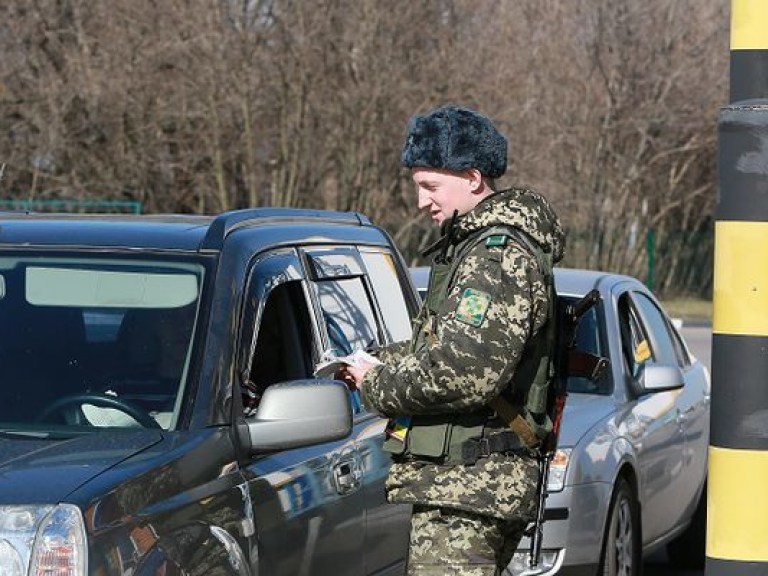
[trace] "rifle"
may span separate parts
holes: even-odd
[[[576,336],[579,319],[600,301],[600,292],[594,289],[572,305],[559,299],[556,311],[557,328],[554,352],[554,376],[550,387],[548,403],[549,412],[552,423],[552,430],[543,441],[538,451],[537,514],[533,526],[527,533],[530,537],[529,560],[529,567],[534,568],[538,566],[540,558],[542,545],[548,482],[550,465],[556,453],[558,437],[567,394],[567,381],[569,376],[585,376],[595,381],[608,364],[608,360],[576,349]]]

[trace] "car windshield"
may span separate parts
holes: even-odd
[[[179,261],[28,256],[0,256],[0,432],[19,433],[44,430],[67,433],[91,431],[106,427],[119,428],[151,427],[169,429],[175,425],[193,342],[204,269],[199,263]]]

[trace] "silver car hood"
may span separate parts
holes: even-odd
[[[564,447],[573,447],[581,440],[588,431],[605,421],[605,419],[616,410],[612,395],[603,395],[576,393],[569,393],[566,400],[566,404],[557,445]]]

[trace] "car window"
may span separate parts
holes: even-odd
[[[247,292],[248,296],[243,321],[242,349],[247,352],[239,365],[239,370],[243,405],[246,416],[254,414],[264,390],[275,383],[298,379],[311,378],[314,364],[312,324],[299,261],[294,252],[287,250],[261,256],[252,269],[249,279]]]
[[[580,318],[576,331],[574,345],[575,350],[599,357],[608,357],[604,346],[597,307],[592,307]],[[604,394],[610,393],[610,379],[605,375],[596,381],[582,376],[569,376],[567,383],[567,391],[581,393]]]
[[[152,259],[97,257],[51,257],[39,256],[0,258],[1,293],[0,298],[0,361],[6,386],[0,390],[0,422],[56,428],[62,433],[79,428],[78,433],[100,428],[127,428],[157,426],[168,430],[176,425],[189,369],[205,268],[196,262],[162,258]]]
[[[676,345],[671,336],[669,323],[656,305],[646,295],[637,292],[633,294],[633,299],[640,310],[650,341],[651,362],[671,366],[677,366],[680,362]]]
[[[270,385],[281,382],[312,377],[312,370],[310,318],[300,281],[290,281],[278,285],[267,294],[261,315],[257,322],[256,341],[246,379],[244,381],[243,400],[247,416],[254,412],[263,393]]]
[[[374,288],[373,292],[378,302],[380,310],[385,311],[382,315],[384,327],[388,337],[391,342],[410,340],[412,329],[411,317],[401,283],[397,275],[395,262],[393,256],[389,253],[369,251],[362,251],[361,255],[366,267],[371,282]]]
[[[328,334],[330,347],[329,352],[335,355],[346,355],[358,349],[365,349],[376,347],[379,343],[374,312],[361,278],[356,278],[336,280],[327,280],[313,283],[320,305]]]
[[[336,280],[325,280],[312,283],[319,302],[328,343],[324,348],[324,356],[341,356],[350,354],[355,351],[379,347],[380,341],[377,332],[377,326],[372,306],[364,286],[362,277]],[[363,410],[358,390],[352,393],[353,410],[356,414]]]
[[[670,322],[669,327],[676,353],[681,367],[688,367],[693,363],[687,347],[683,341],[682,337],[674,326]]]
[[[632,377],[636,377],[644,364],[651,359],[651,351],[645,334],[629,295],[625,293],[619,298],[618,307],[622,354],[626,370]]]

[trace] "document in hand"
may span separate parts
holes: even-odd
[[[320,362],[316,365],[314,373],[316,377],[328,378],[332,378],[337,371],[344,366],[356,366],[360,365],[361,361],[377,365],[383,364],[382,362],[362,349],[358,349],[351,354],[344,356],[327,356]]]

